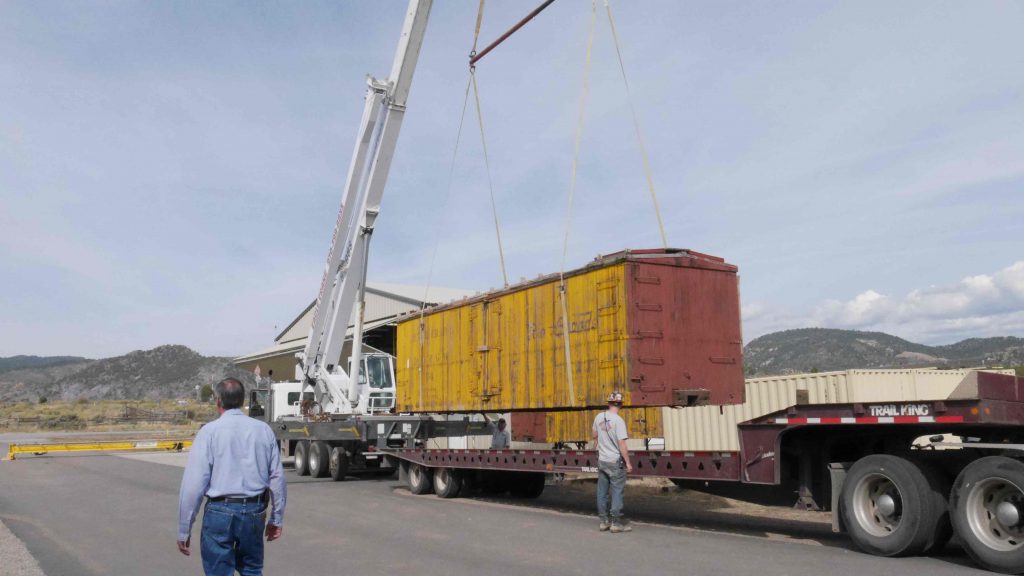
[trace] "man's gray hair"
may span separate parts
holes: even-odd
[[[214,392],[216,398],[220,400],[221,407],[226,410],[241,408],[243,404],[245,396],[245,389],[243,383],[239,380],[235,378],[226,378],[215,385]]]

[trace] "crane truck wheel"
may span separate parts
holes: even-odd
[[[461,475],[458,470],[450,468],[435,468],[433,476],[433,486],[435,494],[442,498],[453,498],[458,496],[462,484]]]
[[[937,506],[936,490],[931,486],[921,469],[905,459],[890,455],[875,454],[864,457],[852,466],[843,484],[840,501],[842,518],[852,540],[863,551],[880,556],[908,556],[922,553],[933,543],[944,511]]]
[[[324,441],[314,441],[309,446],[308,458],[310,475],[315,478],[327,477],[329,470],[329,466],[330,448]]]
[[[308,441],[299,441],[296,445],[294,452],[294,466],[296,473],[300,476],[306,476],[310,474],[308,457],[309,451],[309,445]]]
[[[331,478],[336,481],[340,481],[344,479],[347,474],[349,465],[349,459],[348,454],[343,447],[335,447],[331,449],[330,455],[329,468]]]
[[[976,460],[963,469],[955,481],[951,494],[952,521],[955,533],[968,553],[977,563],[990,570],[1011,574],[1024,574],[1024,463],[1004,456],[990,456]]]
[[[409,489],[412,494],[420,495],[428,493],[431,489],[432,484],[431,480],[432,475],[428,469],[418,464],[410,463],[408,469],[408,483]]]

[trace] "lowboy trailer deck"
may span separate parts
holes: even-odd
[[[1024,573],[1024,386],[1024,379],[1002,374],[978,373],[975,388],[955,399],[871,404],[797,405],[738,425],[741,450],[733,452],[684,452],[641,450],[629,452],[635,477],[662,477],[682,485],[706,485],[710,490],[731,484],[733,497],[753,496],[764,491],[790,487],[799,504],[832,510],[834,530],[847,532],[858,547],[874,555],[893,556],[926,554],[941,549],[954,533],[978,564],[1005,573]],[[509,450],[427,449],[431,426],[423,426],[420,435],[406,436],[402,447],[380,444],[378,450],[399,462],[401,477],[417,495],[433,491],[441,497],[454,497],[472,483],[521,496],[537,496],[543,491],[545,474],[596,472],[597,454],[592,450],[514,449]],[[961,441],[946,441],[952,435]]]

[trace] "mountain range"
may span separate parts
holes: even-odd
[[[237,377],[248,385],[254,383],[252,374],[233,365],[228,357],[206,357],[182,345],[166,345],[117,357],[95,360],[72,356],[17,356],[0,359],[0,401],[37,401],[41,398],[70,400],[85,399],[169,399],[193,397],[197,385],[212,384],[226,377]],[[865,368],[1013,366],[1024,366],[1024,338],[1010,337],[972,338],[948,345],[932,346],[914,343],[886,333],[814,328],[778,331],[755,339],[744,347],[744,363],[747,376],[763,376],[794,373]]]
[[[226,377],[237,377],[248,385],[253,383],[252,373],[238,369],[228,357],[206,357],[182,345],[166,345],[149,350],[132,352],[122,356],[97,360],[74,357],[32,357],[20,356],[0,359],[0,401],[36,401],[40,398],[68,400],[87,399],[169,399],[195,397],[195,386],[211,385]]]
[[[948,345],[932,346],[914,343],[886,333],[817,328],[807,328],[776,332],[754,339],[744,347],[744,366],[748,376],[764,376],[782,374],[867,368],[941,367],[1024,366],[1024,338],[1010,337],[972,338]]]

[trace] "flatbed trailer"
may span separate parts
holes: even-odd
[[[331,477],[335,480],[343,480],[347,475],[376,472],[393,474],[398,469],[399,459],[387,449],[413,444],[419,438],[459,437],[488,434],[485,424],[465,418],[440,420],[429,415],[325,415],[321,417],[267,421],[274,432],[283,455],[295,457],[294,468],[299,475],[311,475],[315,477]],[[261,418],[266,415],[249,413],[254,417]]]
[[[951,399],[913,402],[798,405],[739,424],[740,451],[728,452],[698,452],[639,450],[629,452],[634,477],[659,477],[708,490],[730,486],[732,497],[753,497],[767,490],[788,489],[799,505],[833,511],[833,529],[848,533],[859,549],[886,557],[926,554],[942,549],[954,533],[979,565],[1005,573],[1024,574],[1024,379],[1002,374],[978,373],[973,390],[958,390]],[[592,450],[538,448],[499,450],[427,448],[430,427],[423,427],[420,435],[405,436],[403,446],[378,445],[378,450],[399,462],[400,477],[417,495],[433,491],[441,497],[452,498],[474,486],[530,498],[541,494],[546,474],[596,472],[597,454]]]

